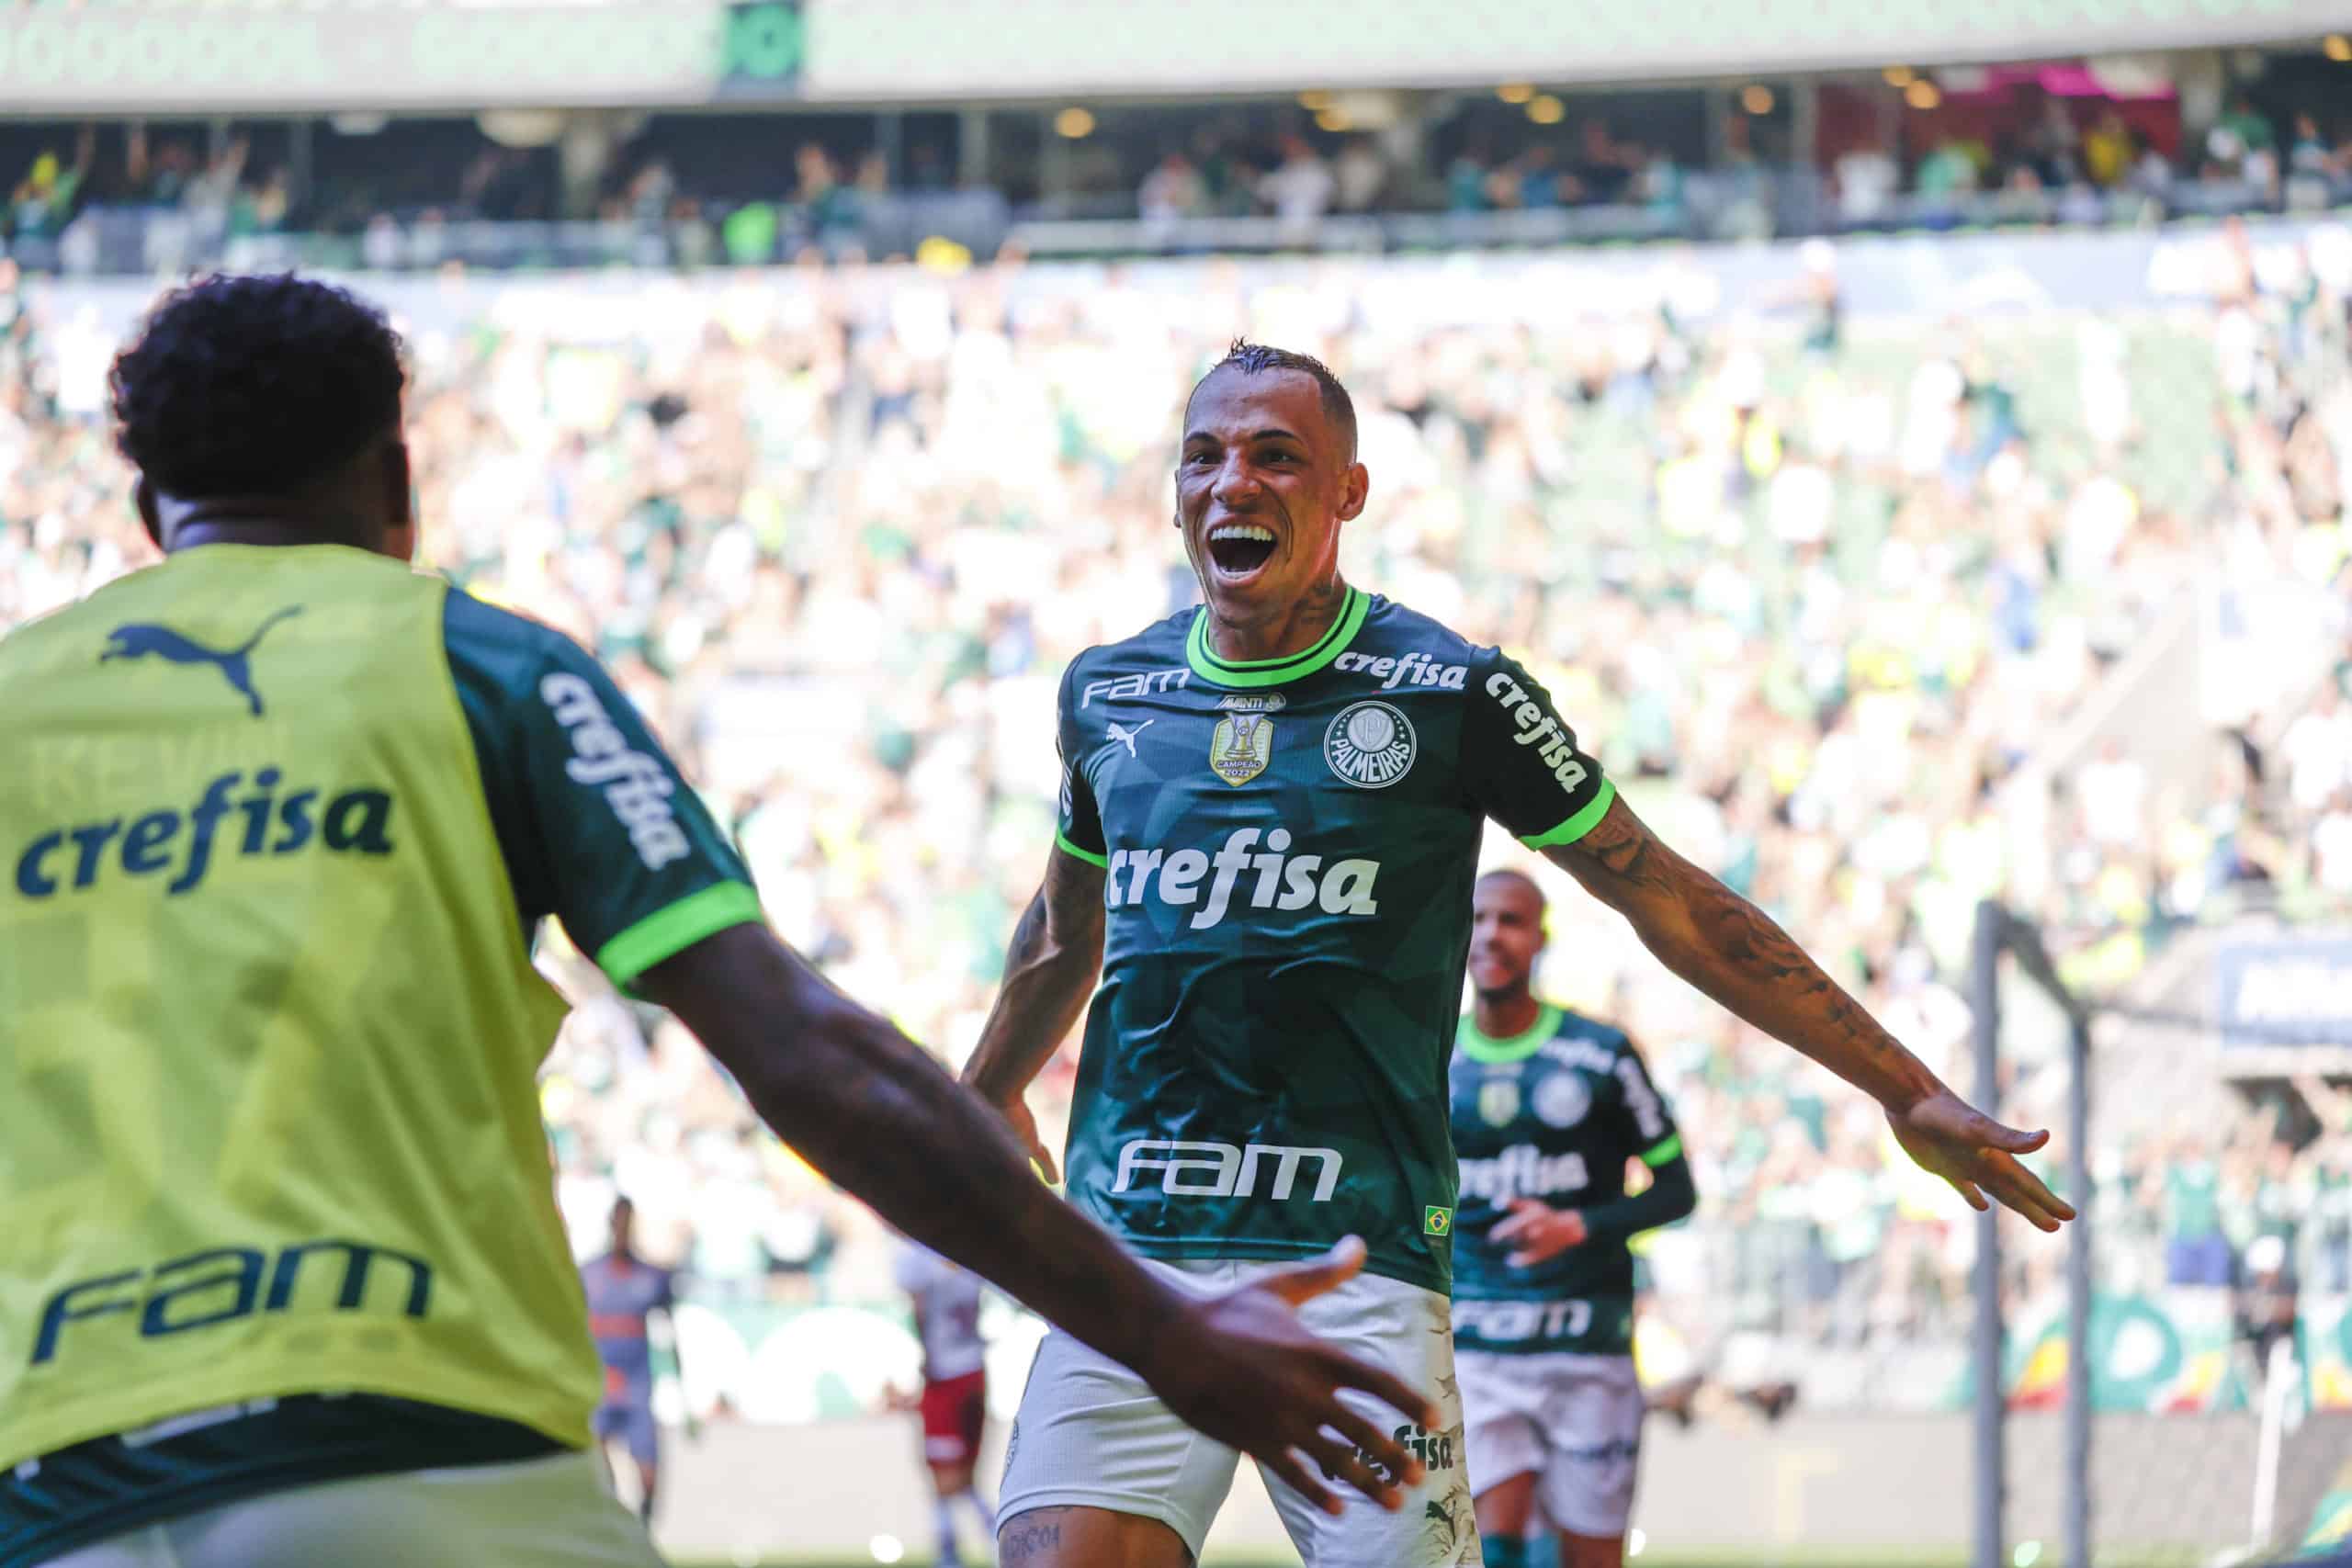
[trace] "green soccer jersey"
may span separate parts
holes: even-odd
[[[1272,1260],[1310,1255],[1351,1232],[1366,1239],[1370,1271],[1441,1292],[1448,1290],[1455,1171],[1447,1120],[1446,1075],[1468,943],[1478,847],[1487,817],[1538,848],[1575,841],[1602,818],[1613,792],[1522,667],[1401,605],[1351,590],[1330,630],[1314,648],[1281,660],[1227,662],[1207,645],[1204,611],[1189,611],[1074,660],[1059,689],[1060,847],[1105,869],[1104,976],[1088,1016],[1066,1164],[1071,1198],[1144,1255]]]
[[[1493,1240],[1490,1234],[1516,1200],[1535,1199],[1553,1206],[1591,1210],[1623,1198],[1627,1163],[1637,1156],[1656,1168],[1681,1156],[1679,1134],[1637,1054],[1622,1031],[1549,1005],[1526,1032],[1510,1040],[1490,1040],[1465,1016],[1451,1069],[1452,1126],[1461,1161],[1454,1322],[1459,1348],[1510,1353],[1556,1350],[1620,1355],[1630,1350],[1634,1291],[1633,1260],[1624,1235],[1598,1235],[1539,1264],[1515,1269],[1506,1259],[1519,1243]]]

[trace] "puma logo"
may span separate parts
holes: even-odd
[[[217,650],[196,642],[172,628],[150,623],[131,623],[112,629],[99,662],[157,657],[177,665],[208,664],[217,669],[232,687],[245,697],[254,716],[264,714],[264,702],[253,684],[249,656],[269,629],[278,622],[301,613],[302,606],[297,604],[279,611],[267,617],[243,644],[232,649]]]
[[[1108,740],[1124,744],[1132,759],[1136,756],[1136,746],[1141,728],[1148,727],[1156,719],[1145,719],[1131,731],[1114,720],[1107,724]]]

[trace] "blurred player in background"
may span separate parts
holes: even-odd
[[[999,1119],[774,938],[735,852],[607,671],[565,637],[416,573],[401,342],[379,313],[331,286],[285,276],[205,279],[166,295],[112,370],[113,408],[143,525],[166,557],[0,642],[0,1135],[9,1195],[0,1273],[0,1562],[95,1568],[551,1568],[655,1562],[643,1529],[612,1501],[590,1448],[599,1369],[548,1168],[535,1075],[567,1010],[529,956],[539,919],[553,914],[613,981],[673,1010],[727,1068],[763,1119],[828,1178],[1124,1364],[1211,1437],[1278,1457],[1355,1416],[1335,1391],[1365,1388],[1412,1417],[1428,1398],[1308,1335],[1292,1309],[1355,1272],[1361,1243],[1206,1302],[1170,1289],[1040,1185]],[[1384,1434],[1375,1462],[1410,1465]]]
[[[960,1502],[974,1515],[983,1540],[993,1540],[997,1515],[975,1487],[974,1476],[987,1421],[986,1346],[978,1328],[983,1286],[978,1277],[918,1243],[905,1243],[894,1265],[898,1285],[910,1297],[916,1330],[922,1347],[923,1387],[917,1402],[923,1437],[923,1455],[934,1491],[934,1523],[940,1568],[956,1568],[961,1563],[954,1506]]]
[[[2072,1213],[2014,1158],[2047,1138],[2002,1128],[1949,1091],[1759,910],[1650,835],[1518,662],[1343,579],[1339,540],[1370,497],[1351,396],[1319,360],[1238,343],[1192,390],[1175,462],[1176,523],[1206,603],[1072,660],[1058,690],[1061,808],[1044,882],[1011,940],[1004,985],[965,1074],[1053,1169],[1023,1096],[1083,1010],[1087,1017],[1068,1149],[1070,1196],[1185,1288],[1210,1289],[1360,1233],[1370,1246],[1365,1277],[1309,1310],[1311,1323],[1443,1398],[1438,1427],[1400,1432],[1430,1469],[1396,1513],[1340,1506],[1309,1474],[1359,1475],[1366,1439],[1392,1436],[1362,1416],[1263,1469],[1292,1538],[1311,1568],[1442,1568],[1478,1559],[1453,1381],[1449,1305],[1455,1189],[1447,1086],[1484,821],[1496,819],[1629,919],[1649,949],[1683,979],[1879,1099],[1905,1147],[1981,1206],[1985,1190],[2050,1230]],[[1234,1475],[1234,1456],[1191,1438],[1133,1377],[1064,1335],[1042,1344],[1017,1419],[1000,1503],[1006,1568],[1178,1568],[1194,1559]]]
[[[1461,1021],[1451,1073],[1453,1140],[1461,1161],[1454,1318],[1469,1470],[1488,1568],[1526,1568],[1530,1528],[1539,1512],[1557,1529],[1560,1568],[1623,1568],[1645,1404],[1634,1362],[1634,1263],[1627,1244],[1637,1234],[1686,1218],[1696,1208],[1696,1189],[1670,1113],[1623,1031],[1535,999],[1530,978],[1546,942],[1546,899],[1530,877],[1509,870],[1487,873],[1475,886],[1469,968],[1475,1010]],[[1644,1190],[1626,1196],[1628,1166],[1637,1161],[1652,1173]]]
[[[635,1206],[625,1195],[611,1208],[608,1250],[580,1268],[591,1329],[604,1373],[604,1395],[593,1419],[593,1433],[601,1443],[622,1442],[634,1464],[639,1481],[639,1516],[650,1526],[655,1510],[660,1477],[660,1434],[654,1413],[650,1319],[660,1313],[683,1380],[683,1362],[675,1322],[675,1273],[642,1259],[633,1250]]]

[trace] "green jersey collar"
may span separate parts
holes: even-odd
[[[1534,1022],[1524,1032],[1508,1039],[1497,1040],[1485,1035],[1476,1026],[1474,1014],[1463,1014],[1457,1030],[1457,1044],[1464,1054],[1475,1061],[1494,1065],[1510,1064],[1525,1059],[1555,1035],[1561,1019],[1561,1010],[1549,1004],[1543,1005]]]
[[[1369,609],[1369,597],[1350,584],[1340,611],[1329,629],[1313,646],[1298,653],[1270,660],[1229,661],[1216,655],[1207,637],[1208,612],[1205,605],[1198,610],[1187,638],[1187,659],[1193,671],[1205,681],[1227,688],[1255,688],[1283,684],[1319,671],[1346,650],[1363,624]]]

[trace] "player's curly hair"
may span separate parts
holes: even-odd
[[[1325,415],[1342,440],[1349,462],[1354,460],[1357,446],[1357,418],[1351,395],[1329,367],[1313,355],[1259,344],[1237,336],[1229,345],[1227,354],[1202,377],[1203,382],[1221,369],[1234,369],[1247,375],[1286,370],[1306,375],[1316,382]]]
[[[150,312],[137,339],[114,359],[108,379],[119,448],[156,489],[181,499],[288,493],[351,459],[398,422],[404,379],[401,341],[381,312],[339,288],[289,274],[275,276],[207,276],[168,293]]]

